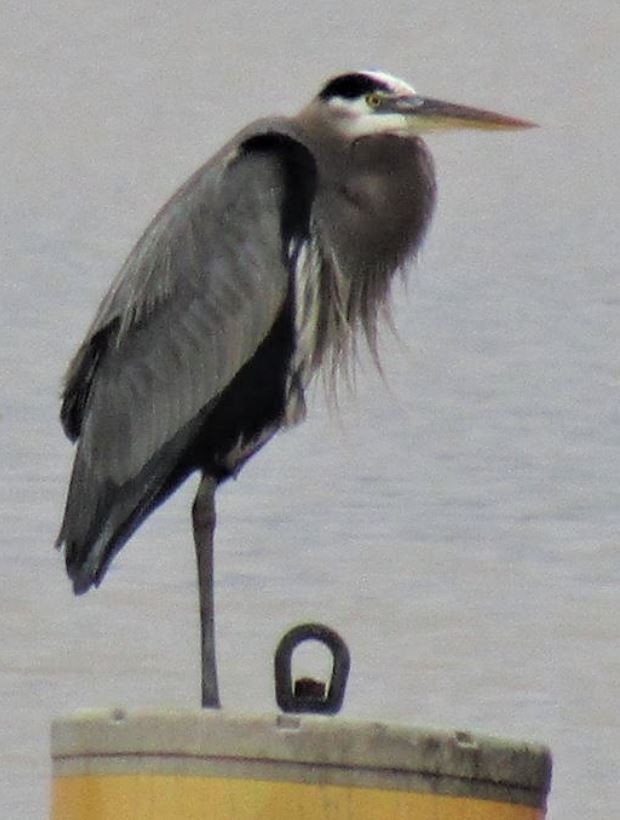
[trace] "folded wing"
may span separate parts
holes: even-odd
[[[78,593],[99,582],[111,558],[141,522],[182,477],[174,473],[209,411],[242,368],[248,364],[275,324],[287,300],[292,279],[290,250],[307,235],[314,189],[314,162],[304,147],[282,129],[271,126],[267,132],[257,128],[233,142],[192,177],[157,215],[128,259],[98,313],[86,339],[68,370],[61,417],[67,436],[79,441],[58,545],[65,544],[67,567]]]

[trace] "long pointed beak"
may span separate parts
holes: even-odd
[[[395,110],[406,117],[412,131],[420,132],[453,129],[510,130],[537,127],[535,123],[525,120],[489,111],[424,97],[413,95],[395,100]]]

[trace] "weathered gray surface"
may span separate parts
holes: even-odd
[[[194,711],[169,710],[131,713],[118,709],[105,712],[76,714],[53,722],[51,744],[54,776],[87,774],[92,775],[140,773],[217,776],[335,784],[446,794],[540,807],[545,805],[552,766],[548,750],[540,746],[456,731],[443,731],[375,723],[359,723],[326,717],[268,716],[238,716],[210,710]]]
[[[343,396],[339,415],[330,417],[320,390],[305,426],[276,440],[222,493],[216,560],[221,685],[225,707],[246,712],[272,710],[271,655],[282,632],[301,619],[326,621],[345,635],[353,653],[352,677],[343,717],[460,727],[548,743],[556,757],[551,811],[562,820],[614,816],[620,767],[619,553],[618,270],[620,258],[617,95],[620,9],[615,3],[420,2],[247,4],[43,1],[33,5],[6,0],[0,30],[2,89],[0,342],[0,508],[2,512],[0,803],[5,817],[41,818],[47,802],[49,719],[81,706],[197,704],[199,692],[198,628],[190,515],[192,487],[176,496],[128,545],[100,591],[76,601],[53,550],[72,453],[57,423],[59,380],[113,274],[154,212],[173,190],[239,127],[258,115],[301,107],[326,75],[353,66],[379,66],[411,80],[422,92],[537,119],[542,129],[519,135],[445,135],[432,141],[439,174],[439,210],[420,265],[398,297],[397,325],[403,342],[384,345],[389,394],[368,367],[359,375],[356,399]]]

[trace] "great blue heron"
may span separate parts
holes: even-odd
[[[213,627],[213,536],[215,524],[214,491],[278,431],[304,418],[304,392],[320,365],[335,366],[345,357],[360,329],[374,350],[378,315],[387,302],[392,277],[418,249],[432,214],[435,197],[433,161],[419,134],[445,128],[513,129],[531,126],[523,120],[421,97],[407,83],[382,72],[364,71],[335,77],[297,116],[262,119],[242,130],[176,192],[147,228],[114,281],[65,377],[61,418],[65,433],[78,443],[58,545],[64,544],[67,570],[77,595],[100,583],[111,560],[144,519],[196,469],[202,476],[192,510],[200,595],[203,706],[219,706]]]

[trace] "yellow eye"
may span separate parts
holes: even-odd
[[[366,95],[366,102],[369,107],[375,109],[379,107],[382,101],[382,98],[380,94],[376,92],[372,92]]]

